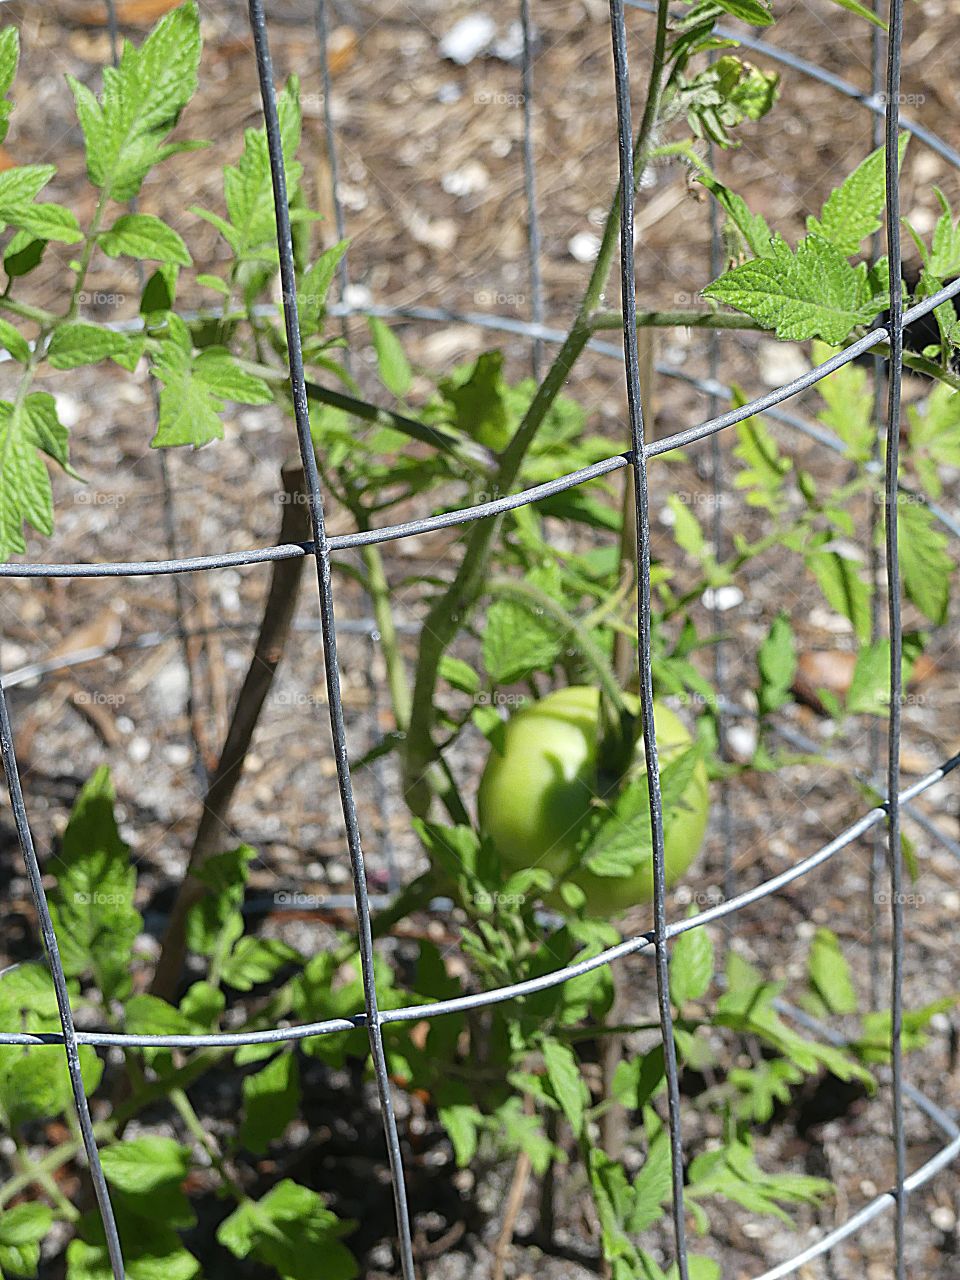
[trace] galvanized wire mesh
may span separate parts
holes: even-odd
[[[0,577],[67,578],[173,575],[312,555],[316,568],[330,725],[356,906],[365,1007],[351,1017],[253,1032],[194,1035],[134,1035],[76,1030],[18,773],[6,690],[63,663],[37,664],[0,680],[0,750],[16,827],[59,1005],[61,1034],[1,1033],[1,1045],[63,1045],[114,1277],[125,1275],[121,1246],[80,1074],[78,1046],[199,1048],[287,1042],[365,1027],[379,1095],[394,1198],[400,1264],[405,1280],[414,1278],[414,1260],[401,1147],[383,1043],[383,1027],[483,1007],[544,990],[638,952],[650,951],[654,957],[667,1081],[676,1259],[680,1280],[688,1280],[679,1082],[669,999],[669,941],[689,930],[722,921],[817,869],[868,833],[886,832],[885,855],[874,868],[888,867],[892,923],[891,966],[892,1135],[896,1184],[808,1248],[768,1270],[758,1280],[790,1276],[893,1207],[895,1275],[905,1277],[905,1222],[909,1195],[960,1155],[960,1129],[952,1117],[904,1079],[901,1045],[904,934],[900,821],[914,799],[942,781],[960,764],[960,753],[901,791],[900,772],[902,634],[897,535],[899,423],[904,328],[960,292],[959,280],[904,313],[900,288],[898,133],[905,127],[960,170],[960,155],[928,130],[899,116],[903,0],[890,0],[885,76],[883,70],[884,41],[875,29],[872,38],[872,87],[869,96],[839,78],[762,40],[735,33],[741,43],[819,80],[874,112],[876,145],[886,142],[886,221],[891,303],[888,322],[805,374],[733,410],[716,411],[730,391],[718,381],[722,339],[712,332],[707,381],[662,364],[660,371],[693,384],[710,397],[710,418],[653,442],[644,439],[643,400],[637,339],[633,224],[635,164],[625,7],[665,14],[665,0],[610,0],[621,206],[620,237],[623,349],[593,339],[588,346],[624,361],[629,412],[630,447],[598,463],[517,493],[431,517],[334,537],[328,536],[310,424],[299,324],[292,241],[268,34],[262,0],[248,0],[273,179],[290,378],[299,447],[307,481],[312,538],[306,543],[184,558],[176,555],[172,497],[165,487],[169,560],[98,563],[0,565]],[[654,927],[589,959],[529,980],[423,1005],[379,1010],[364,853],[348,755],[338,661],[331,553],[396,540],[495,516],[630,466],[636,502],[638,561],[637,621],[640,698],[650,791],[654,880]],[[752,889],[734,892],[728,801],[721,799],[721,825],[727,849],[723,900],[692,919],[669,922],[666,918],[663,821],[653,709],[650,620],[650,524],[646,465],[649,458],[709,439],[714,499],[723,489],[719,432],[761,411],[813,437],[822,447],[842,452],[842,445],[827,433],[777,406],[883,342],[889,345],[885,427],[885,555],[875,570],[888,584],[890,667],[885,800],[811,855]],[[529,337],[534,374],[539,379],[547,347],[566,336],[546,326],[541,278],[536,166],[532,135],[534,105],[531,0],[520,0],[524,126],[523,152],[532,308],[530,323],[421,308],[365,310],[433,321],[461,320]],[[945,1146],[911,1174],[906,1170],[904,1100],[915,1103],[945,1135]],[[317,0],[317,33],[338,234],[346,232],[343,209],[336,195],[337,149],[330,99],[325,0]],[[725,697],[722,649],[718,645],[715,672],[720,699],[720,744],[728,718],[748,713]],[[946,529],[960,537],[960,528],[944,509],[927,504]],[[712,205],[712,274],[719,272],[718,230]],[[715,501],[713,536],[719,547],[723,537],[720,501]],[[928,822],[930,833],[960,858],[960,847]],[[833,1034],[799,1011],[782,1007],[829,1038]],[[878,406],[884,381],[882,361],[874,359]],[[117,35],[113,3],[107,0],[114,49]],[[880,736],[871,749],[872,769],[879,769]],[[349,282],[346,257],[339,266],[341,287]],[[332,310],[346,317],[352,309],[343,302]]]

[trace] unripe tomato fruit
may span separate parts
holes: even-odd
[[[477,793],[480,832],[493,840],[506,872],[539,866],[558,876],[571,862],[599,791],[597,768],[599,689],[574,685],[557,690],[516,710],[505,724],[501,751],[491,750]],[[701,848],[709,812],[708,776],[702,760],[696,766],[679,807],[665,814],[665,864],[667,884],[671,884],[687,870]],[[652,869],[649,858],[636,871],[625,877],[603,877],[581,868],[566,877],[584,890],[588,914],[610,918],[653,898]],[[691,736],[679,718],[665,705],[655,701],[654,716],[659,758],[663,767],[691,745]],[[636,747],[635,777],[645,773],[643,737]],[[636,700],[627,699],[630,710],[636,710]]]

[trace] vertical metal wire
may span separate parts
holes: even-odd
[[[879,898],[884,870],[884,839],[881,831],[872,832],[869,879],[870,901],[868,905],[870,929],[869,974],[871,1008],[878,1009],[881,1003],[881,954],[879,930]],[[881,592],[882,579],[879,541],[881,514],[879,503],[875,499],[871,505],[869,528],[869,560],[871,587],[871,644],[876,644],[881,637]],[[879,470],[883,453],[884,385],[884,360],[875,353],[872,358],[874,439],[872,457]],[[881,96],[884,80],[883,37],[880,27],[871,25],[871,97],[877,99]],[[879,790],[881,783],[882,742],[880,723],[872,716],[868,728],[868,763],[870,783]],[[871,112],[871,151],[877,150],[884,141],[884,116]],[[882,233],[878,230],[871,239],[871,260],[875,263],[882,254]],[[874,0],[874,12],[879,15],[883,6],[883,0]]]
[[[885,115],[885,173],[886,229],[890,294],[888,331],[890,347],[887,420],[886,497],[886,530],[885,547],[888,593],[888,621],[890,649],[887,785],[888,833],[892,920],[891,986],[891,1049],[893,1100],[893,1136],[896,1163],[895,1222],[896,1280],[905,1280],[906,1159],[904,1126],[902,1045],[904,930],[902,891],[902,863],[899,792],[902,703],[902,633],[898,531],[898,474],[903,342],[903,312],[901,270],[899,168],[899,103],[903,23],[903,0],[890,0],[889,12]]]
[[[522,66],[521,77],[523,120],[523,145],[524,179],[527,215],[528,261],[528,279],[531,292],[531,314],[534,325],[542,325],[544,321],[544,310],[541,265],[541,243],[537,199],[535,150],[533,138],[533,37],[530,10],[530,0],[520,0],[522,39]],[[543,342],[538,336],[532,344],[532,370],[535,381],[539,384],[542,370]]]
[[[651,649],[650,530],[646,458],[636,317],[634,245],[634,215],[635,191],[632,118],[626,32],[623,0],[609,0],[617,108],[621,213],[620,228],[621,286],[626,383],[632,443],[638,554],[638,579],[637,590],[639,693],[651,814],[655,956],[659,1011],[667,1081],[674,1230],[679,1280],[688,1280],[684,1208],[683,1161],[678,1071],[669,992],[669,958],[666,938],[664,836],[659,764],[654,721]]]
[[[24,802],[5,690],[0,677],[0,752],[18,838],[39,923],[40,932],[55,991],[63,1036],[66,1062],[84,1148],[103,1226],[110,1266],[115,1280],[124,1280],[124,1263],[115,1217],[99,1154],[81,1071],[78,1044],[66,980]]]
[[[372,934],[363,850],[348,758],[337,651],[337,643],[330,561],[317,462],[312,441],[301,344],[294,260],[285,171],[274,86],[274,78],[262,0],[249,0],[249,14],[255,49],[270,160],[277,222],[277,234],[292,396],[300,451],[305,473],[317,571],[320,614],[329,714],[343,815],[353,875],[367,1026],[391,1173],[398,1228],[402,1272],[405,1280],[414,1280],[414,1264],[401,1149],[391,1095],[376,988]]]

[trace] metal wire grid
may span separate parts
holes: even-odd
[[[380,1099],[396,1209],[401,1269],[406,1280],[414,1280],[414,1267],[400,1143],[387,1074],[381,1028],[391,1023],[474,1009],[544,990],[631,954],[654,951],[668,1090],[677,1262],[680,1280],[688,1280],[683,1207],[683,1164],[678,1077],[668,991],[668,943],[683,932],[721,920],[798,880],[868,833],[886,824],[893,922],[891,961],[893,1139],[896,1158],[896,1185],[809,1248],[764,1273],[760,1280],[789,1276],[893,1206],[895,1213],[895,1264],[897,1280],[904,1278],[904,1228],[907,1197],[960,1154],[960,1127],[904,1079],[900,1051],[904,941],[899,826],[902,808],[960,766],[960,753],[902,792],[899,781],[901,620],[897,550],[898,432],[904,327],[960,292],[960,280],[903,314],[900,292],[896,142],[901,123],[960,169],[960,156],[928,131],[898,118],[903,0],[890,0],[885,96],[879,96],[881,44],[876,38],[871,96],[793,55],[736,32],[736,38],[860,101],[882,119],[886,151],[887,246],[892,299],[888,323],[802,376],[746,404],[652,443],[645,443],[637,345],[633,236],[634,152],[624,5],[665,13],[665,0],[609,0],[617,111],[621,212],[620,242],[624,348],[631,437],[631,450],[522,492],[426,519],[338,537],[328,537],[310,429],[299,329],[291,234],[271,60],[262,0],[248,0],[276,202],[283,302],[297,433],[308,487],[312,540],[308,543],[189,558],[98,564],[25,564],[0,566],[1,577],[106,577],[184,573],[312,554],[316,565],[331,730],[354,887],[364,985],[364,1011],[350,1018],[257,1032],[180,1036],[136,1036],[76,1030],[21,788],[4,682],[0,680],[0,747],[14,818],[56,991],[62,1034],[1,1033],[0,1045],[63,1045],[114,1277],[124,1276],[121,1247],[80,1073],[78,1047],[231,1047],[255,1043],[280,1043],[366,1026]],[[632,464],[637,513],[639,670],[654,846],[654,929],[581,962],[528,981],[426,1005],[379,1011],[374,977],[370,911],[361,838],[349,767],[339,675],[330,557],[333,551],[394,540],[501,514]],[[666,922],[662,811],[652,707],[647,459],[711,437],[715,494],[722,483],[716,441],[720,430],[764,410],[836,449],[835,439],[775,406],[885,341],[890,347],[887,422],[885,570],[889,586],[890,690],[886,802],[878,805],[817,852],[753,889],[731,896],[692,919]],[[469,316],[475,322],[529,334],[535,370],[539,374],[544,344],[563,336],[544,329],[532,127],[532,57],[529,0],[521,0],[525,188],[527,193],[533,325]],[[950,1141],[911,1175],[906,1174],[903,1106],[906,1096],[919,1105]],[[335,133],[330,119],[324,0],[317,0],[317,27],[331,163],[336,164]],[[712,334],[711,377],[705,383],[666,367],[716,398],[727,390],[716,381],[719,338]],[[946,513],[930,506],[949,529],[959,532]],[[446,320],[450,313],[403,312]],[[342,235],[343,215],[337,200],[337,225]]]

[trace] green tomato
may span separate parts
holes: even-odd
[[[539,866],[558,876],[575,860],[578,843],[598,799],[597,747],[600,694],[596,687],[577,686],[559,689],[517,710],[505,724],[501,750],[492,749],[478,789],[478,814],[481,833],[493,840],[506,871]],[[665,863],[667,884],[672,884],[687,870],[701,848],[709,812],[708,779],[704,763],[698,762],[679,806],[666,814]],[[618,916],[632,906],[653,899],[652,868],[648,860],[631,875],[607,878],[579,868],[566,877],[584,891],[589,914],[605,917]],[[691,746],[691,736],[674,712],[657,701],[654,710],[659,759],[664,766]],[[636,746],[635,776],[644,776],[644,751],[642,737]]]

